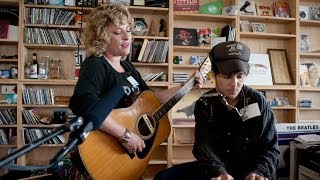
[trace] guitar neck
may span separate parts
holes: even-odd
[[[189,92],[191,91],[194,86],[194,80],[195,76],[194,76],[179,89],[170,99],[160,106],[158,110],[153,114],[153,118],[156,120],[160,120],[177,102],[185,95]]]

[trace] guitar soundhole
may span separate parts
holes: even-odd
[[[137,126],[138,124],[138,130],[143,140],[144,139],[149,139],[155,133],[157,126],[156,128],[156,123],[151,116],[147,115],[143,115],[139,120]]]

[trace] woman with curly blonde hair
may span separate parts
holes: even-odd
[[[93,10],[91,14],[88,18],[86,22],[86,27],[84,33],[84,43],[89,54],[89,56],[93,55],[98,57],[103,56],[103,54],[106,50],[110,44],[110,37],[108,33],[108,29],[110,29],[110,24],[113,24],[117,26],[123,26],[127,24],[125,31],[129,32],[131,37],[131,29],[133,20],[126,6],[122,5],[115,5],[113,6],[101,6]],[[130,39],[132,38],[127,38]]]
[[[140,91],[144,91],[149,89],[140,74],[130,61],[124,59],[130,53],[132,40],[132,18],[126,6],[119,4],[110,4],[95,8],[86,20],[87,24],[84,33],[84,43],[86,47],[88,57],[84,61],[81,66],[79,78],[74,90],[74,93],[70,100],[69,107],[75,115],[85,117],[84,119],[88,119],[93,122],[93,128],[101,130],[117,139],[124,148],[129,152],[141,152],[146,145],[142,139],[135,133],[131,132],[115,120],[106,118],[109,114],[105,112],[105,105],[115,104],[109,109],[126,107],[125,102],[126,98],[132,94]],[[178,88],[172,88],[158,93],[158,97],[164,102],[169,97],[171,97]],[[200,76],[195,83],[200,85],[204,82]],[[121,87],[119,91],[114,91],[114,87]],[[121,94],[120,100],[113,98]],[[105,99],[111,95],[111,99]],[[101,108],[101,111],[96,110]]]

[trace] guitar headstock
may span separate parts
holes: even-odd
[[[211,64],[212,66],[211,61],[209,55],[200,66],[199,69],[199,73],[201,73],[202,77],[206,77],[206,76],[210,71],[212,67]]]

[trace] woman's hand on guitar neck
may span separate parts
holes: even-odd
[[[124,135],[120,140],[120,141],[122,144],[126,149],[129,153],[133,153],[137,151],[140,152],[145,148],[145,144],[143,140],[136,134],[126,129],[126,131]]]

